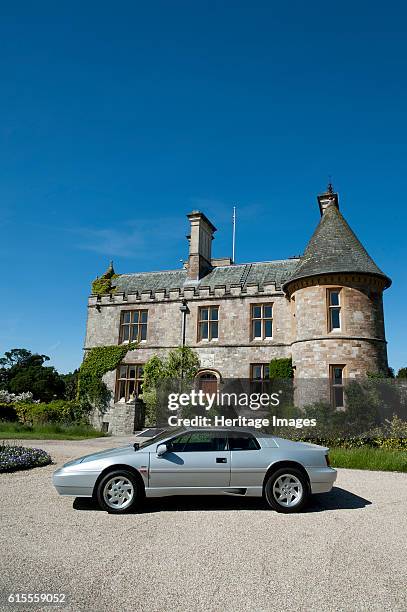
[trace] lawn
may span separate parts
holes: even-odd
[[[380,449],[368,447],[352,448],[353,449],[335,448],[331,448],[329,452],[332,467],[385,471],[407,472],[407,451]]]
[[[50,423],[42,425],[30,426],[15,422],[0,421],[0,440],[11,439],[16,439],[20,440],[29,439],[57,439],[78,440],[104,436],[107,435],[87,425],[66,425],[54,423]]]

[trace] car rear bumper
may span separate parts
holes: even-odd
[[[320,467],[316,468],[310,467],[306,468],[309,476],[311,487],[311,493],[323,493],[328,492],[332,489],[333,485],[336,480],[337,476],[337,472],[335,469],[328,467]]]
[[[52,479],[53,484],[57,491],[61,495],[68,495],[79,497],[91,497],[93,494],[94,486],[98,476],[98,472],[82,472],[76,471],[62,467],[54,472]]]

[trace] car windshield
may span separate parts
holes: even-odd
[[[184,427],[176,427],[178,428],[169,429],[165,430],[153,437],[141,443],[140,442],[139,449],[140,449],[144,448],[152,444],[158,443],[162,440],[169,437],[169,436],[176,435],[184,431]]]

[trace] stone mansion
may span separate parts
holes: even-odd
[[[182,269],[169,271],[123,274],[113,278],[114,291],[109,295],[91,295],[89,299],[85,350],[97,346],[139,341],[139,348],[128,352],[117,372],[110,372],[103,378],[112,393],[111,405],[98,424],[115,435],[133,433],[135,418],[135,398],[140,394],[143,364],[155,354],[163,356],[172,348],[185,344],[197,351],[201,363],[197,377],[218,386],[226,378],[241,378],[259,381],[268,377],[268,365],[271,359],[292,356],[295,379],[324,379],[329,381],[332,401],[339,407],[343,404],[343,383],[345,379],[361,377],[370,371],[388,371],[382,296],[383,290],[390,286],[391,280],[378,268],[347,223],[339,210],[338,196],[329,184],[328,190],[318,197],[320,221],[302,256],[283,260],[235,264],[230,258],[212,259],[211,247],[216,229],[203,212],[190,212],[189,257]]]

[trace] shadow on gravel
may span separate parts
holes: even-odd
[[[184,511],[228,511],[245,510],[270,511],[263,498],[252,498],[217,496],[175,496],[158,499],[146,499],[142,507],[137,513],[145,513]],[[311,496],[310,504],[302,511],[306,513],[342,509],[359,509],[371,505],[370,501],[338,487],[334,487],[330,493]],[[83,511],[101,511],[96,502],[89,498],[74,498],[73,509]]]

